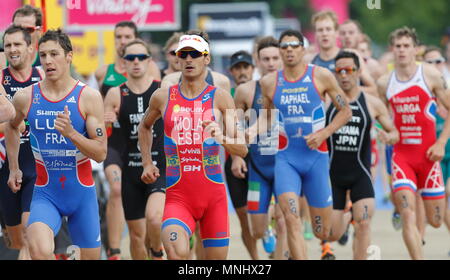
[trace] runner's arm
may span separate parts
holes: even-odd
[[[0,123],[8,121],[14,118],[15,116],[15,110],[13,105],[8,99],[6,96],[6,92],[2,85],[0,83]]]
[[[368,100],[373,106],[375,113],[375,118],[382,126],[383,130],[381,130],[375,126],[378,132],[380,138],[385,144],[392,145],[399,141],[399,134],[393,123],[391,119],[388,111],[386,107],[380,99],[376,97],[370,95],[366,95]]]
[[[108,65],[104,65],[102,66],[96,70],[94,74],[98,85],[98,88],[101,88],[104,79],[106,75]]]
[[[153,126],[158,119],[162,116],[161,108],[162,102],[164,98],[164,92],[168,92],[168,90],[160,88],[153,93],[150,99],[149,105],[138,127],[138,142],[142,157],[142,162],[144,167],[154,164],[151,155],[151,150],[153,142],[153,136],[152,132]]]
[[[347,123],[352,117],[352,112],[349,106],[348,101],[344,93],[340,87],[336,79],[332,73],[324,68],[316,67],[315,70],[320,75],[317,75],[324,86],[324,90],[328,95],[336,108],[338,112],[333,120],[322,130],[326,136],[325,140],[332,134]]]
[[[237,155],[243,158],[247,155],[248,151],[247,147],[245,144],[245,139],[243,127],[239,127],[235,106],[230,93],[218,88],[216,92],[215,101],[215,107],[219,110],[223,117],[223,123],[224,131],[220,131],[219,123],[208,121],[204,121],[204,126],[206,126],[206,131],[210,131],[211,135],[217,139],[218,138],[219,142],[223,145],[227,152],[233,155]]]
[[[0,70],[2,70],[2,69],[6,68],[6,56],[4,52],[1,52],[0,55]]]
[[[58,115],[57,119],[55,122],[55,128],[65,137],[69,138],[81,153],[99,163],[105,160],[107,151],[107,140],[104,119],[104,111],[103,106],[98,106],[98,104],[102,104],[102,97],[99,92],[86,86],[80,98],[80,110],[83,115],[85,115],[86,123],[86,127],[88,138],[82,135],[74,129],[70,123],[67,106],[65,109],[64,117],[61,118],[62,114]],[[59,120],[63,121],[60,124]]]
[[[14,118],[10,122],[6,123],[5,128],[5,139],[8,158],[9,166],[10,170],[18,170],[19,166],[18,159],[20,143],[20,126],[21,126],[30,106],[31,94],[31,86],[26,88],[18,91],[14,96],[12,103],[15,109],[16,113]]]
[[[387,106],[389,106],[389,102],[387,98],[387,87],[388,83],[389,75],[382,75],[377,81],[377,86],[380,100]]]
[[[115,121],[117,121],[121,99],[120,94],[120,88],[118,87],[114,87],[109,89],[106,96],[105,95],[104,104],[105,114],[104,118],[105,124],[107,128],[110,128]]]
[[[144,183],[149,184],[155,182],[160,175],[159,170],[153,163],[151,152],[153,141],[153,136],[152,132],[153,126],[158,119],[163,115],[162,110],[164,102],[164,100],[167,100],[167,95],[164,94],[169,92],[166,88],[162,89],[160,88],[153,93],[151,97],[149,102],[149,106],[146,111],[143,118],[140,123],[138,127],[138,144],[141,152],[143,167],[143,171],[141,177],[141,179]]]
[[[449,111],[450,109],[450,90],[443,75],[439,71],[432,67],[428,67],[424,66],[425,75],[427,79],[430,83],[432,91],[443,106]],[[434,145],[428,150],[427,154],[432,161],[440,160],[443,158],[445,151],[445,146],[450,136],[450,115],[449,113],[445,119],[444,127],[439,137]],[[439,153],[434,149],[435,145],[439,148]]]
[[[216,72],[212,72],[213,77],[215,86],[227,92],[230,92],[231,90],[231,85],[230,81],[228,77],[220,73]]]
[[[270,73],[262,78],[260,81],[262,96],[263,110],[261,111],[257,121],[249,128],[246,134],[246,139],[249,144],[252,144],[256,138],[257,134],[265,134],[276,120],[277,115],[273,112],[275,108],[272,98],[276,88],[276,83],[277,73]]]

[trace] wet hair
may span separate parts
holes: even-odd
[[[63,49],[65,54],[69,53],[69,52],[73,51],[73,49],[69,36],[60,29],[55,29],[57,30],[48,30],[40,39],[38,45],[39,46],[43,43],[47,42],[48,41],[54,41],[58,43]]]
[[[414,46],[418,46],[419,45],[419,41],[418,36],[415,29],[414,28],[410,28],[406,26],[403,27],[398,29],[397,29],[392,32],[389,37],[389,42],[391,46],[393,46],[395,40],[404,37],[410,37],[413,41]]]
[[[31,36],[27,31],[27,30],[17,25],[12,25],[6,29],[3,35],[3,39],[2,37],[3,43],[6,36],[7,35],[12,34],[20,32],[23,34],[23,38],[27,45],[28,46],[32,45],[31,44]]]
[[[145,47],[146,50],[148,55],[151,56],[152,56],[152,54],[149,45],[144,41],[140,39],[135,39],[124,46],[121,52],[121,56],[123,57],[125,55],[126,51],[127,48],[133,45],[139,44]]]
[[[292,36],[297,37],[302,45],[303,47],[304,43],[304,38],[302,34],[299,31],[291,29],[289,29],[282,32],[279,39],[279,43],[281,43],[282,39],[287,36]]]
[[[272,36],[267,36],[259,39],[257,43],[257,53],[258,57],[261,50],[267,48],[272,47],[279,48],[279,42]]]
[[[353,52],[349,51],[340,51],[336,57],[335,60],[336,63],[339,59],[348,58],[352,58],[355,64],[357,69],[361,68],[360,67],[360,64],[358,56]]]
[[[122,21],[118,23],[115,26],[114,30],[115,30],[120,27],[127,27],[133,30],[135,38],[139,38],[138,29],[135,23],[131,21]]]
[[[12,22],[16,17],[17,16],[27,16],[34,15],[36,20],[35,23],[36,26],[42,26],[42,14],[41,10],[30,5],[24,5],[24,6],[16,10],[13,15]]]

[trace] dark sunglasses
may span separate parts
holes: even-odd
[[[191,57],[191,58],[195,59],[204,55],[206,55],[209,53],[205,52],[200,52],[196,50],[193,50],[189,51],[179,51],[177,54],[178,57],[184,59],[186,59],[189,54]]]
[[[143,61],[149,58],[150,56],[146,54],[129,54],[125,56],[122,58],[128,61],[134,61],[137,57],[139,61]]]
[[[34,33],[36,30],[40,30],[42,28],[39,26],[35,26],[37,27],[31,26],[22,26],[23,30],[24,29],[30,34]]]
[[[335,68],[335,73],[338,74],[346,74],[350,75],[354,73],[357,69],[354,67],[347,67],[345,68]]]
[[[296,48],[300,47],[298,46],[303,46],[303,43],[302,43],[298,41],[292,41],[290,42],[284,42],[280,43],[280,48],[282,49],[286,49],[290,46],[295,49]]]
[[[176,54],[175,50],[171,50],[173,51],[169,51],[169,54],[172,56],[176,56]]]
[[[443,58],[438,58],[440,59],[430,60],[425,61],[430,64],[436,64],[438,65],[445,62],[445,59]]]

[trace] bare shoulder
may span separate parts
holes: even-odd
[[[106,98],[110,95],[115,96],[120,94],[120,86],[115,86],[117,87],[113,87],[108,90],[105,97]]]
[[[264,87],[270,86],[275,84],[278,74],[278,72],[273,72],[266,75],[260,79],[260,84],[263,88]]]
[[[214,102],[216,107],[225,109],[230,108],[231,108],[230,105],[231,103],[233,105],[232,108],[236,107],[234,106],[234,102],[230,93],[220,88],[217,88],[215,93],[214,96]]]
[[[256,81],[252,80],[240,85],[236,88],[234,98],[236,106],[236,107],[241,108],[246,108],[251,107],[251,104],[254,97],[254,94],[256,85]]]
[[[161,88],[165,87],[168,88],[173,85],[178,84],[179,80],[180,82],[181,72],[175,72],[165,76],[162,81],[161,84]]]
[[[376,82],[377,86],[382,88],[386,88],[388,84],[390,76],[390,74],[385,74],[381,76]]]
[[[335,78],[332,72],[328,69],[321,66],[315,65],[314,68],[314,77],[320,81],[326,81],[331,78]]]
[[[380,106],[384,106],[384,103],[377,97],[371,94],[363,92],[365,98],[367,103],[374,108],[379,108]]]
[[[6,68],[6,56],[4,52],[0,52],[0,70]]]
[[[16,110],[16,111],[20,111],[24,113],[28,110],[31,104],[32,89],[32,85],[29,86],[24,88],[16,92],[12,101]]]
[[[243,95],[241,94],[246,94],[246,93],[254,91],[254,90],[256,86],[256,82],[257,81],[251,80],[247,82],[238,86],[236,89],[235,97],[236,96],[238,96],[238,94]]]
[[[95,75],[94,73],[96,80],[97,78],[98,83],[101,83],[103,80],[105,76],[107,71],[108,65],[102,65],[102,66],[98,68],[95,72]]]
[[[427,82],[431,82],[429,83],[435,85],[436,82],[440,82],[438,83],[441,84],[442,78],[443,76],[439,70],[438,70],[433,66],[426,64],[428,63],[423,63],[423,71],[426,81]]]
[[[225,90],[226,91],[230,89],[231,88],[231,84],[229,78],[223,74],[215,71],[212,71],[212,74],[215,85],[220,88]]]
[[[106,103],[119,101],[120,95],[120,86],[116,87],[113,87],[108,90],[104,99],[104,103],[106,104]]]
[[[103,100],[102,96],[99,91],[86,85],[83,89],[80,98],[80,103],[85,107],[94,109],[95,108],[102,107],[103,109],[103,106],[99,106],[99,104],[103,104]]]

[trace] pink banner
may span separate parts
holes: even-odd
[[[12,22],[12,17],[16,9],[17,9],[22,6],[21,5],[21,1],[19,0],[10,0],[6,1],[2,1],[0,15],[0,33],[2,33]]]
[[[179,22],[177,12],[179,0],[66,0],[67,27],[74,25],[81,27],[112,26],[121,21],[132,21],[136,23],[140,29],[178,28]]]
[[[337,14],[339,23],[342,23],[349,18],[349,2],[352,0],[332,0],[334,1],[326,0],[310,0],[311,7],[316,11],[328,10],[332,10],[333,11]]]

